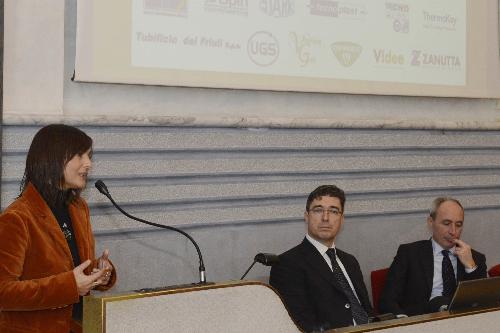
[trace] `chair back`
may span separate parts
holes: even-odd
[[[379,303],[382,292],[385,285],[386,280],[389,268],[385,268],[377,270],[371,272],[371,282],[372,296],[373,306],[375,314],[379,314]]]
[[[500,276],[500,264],[497,264],[489,269],[488,273],[490,277],[495,277]]]

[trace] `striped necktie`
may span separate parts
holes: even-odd
[[[368,323],[368,316],[366,311],[365,311],[356,297],[347,280],[338,263],[336,259],[336,254],[335,249],[329,248],[326,253],[329,257],[331,261],[332,266],[332,270],[335,278],[342,290],[342,291],[348,299],[350,304],[350,308],[352,313],[353,318],[357,324],[364,324]]]

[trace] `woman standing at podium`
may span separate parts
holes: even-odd
[[[19,197],[0,215],[0,332],[5,333],[23,332],[58,333],[66,333],[80,329],[76,323],[82,319],[82,296],[88,294],[91,289],[106,290],[114,284],[116,276],[113,266],[108,259],[109,254],[106,249],[100,258],[95,259],[94,250],[94,239],[91,228],[88,205],[79,193],[85,188],[92,161],[92,139],[82,131],[71,126],[57,124],[45,126],[36,133],[29,149]]]

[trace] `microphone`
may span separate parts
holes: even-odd
[[[277,263],[279,262],[279,256],[269,253],[258,253],[254,258],[253,262],[240,279],[241,281],[246,276],[251,269],[257,262],[262,264],[266,266],[272,266]]]
[[[195,247],[198,254],[199,262],[199,268],[200,284],[206,284],[206,276],[205,269],[201,252],[198,245],[191,236],[182,230],[171,226],[159,224],[151,222],[145,220],[131,215],[126,212],[114,201],[107,188],[107,187],[102,180],[98,180],[95,182],[95,186],[99,191],[100,193],[104,194],[119,211],[127,217],[142,223],[153,226],[170,230],[180,233],[189,239]]]
[[[277,263],[279,262],[279,256],[274,254],[268,253],[259,253],[255,256],[254,261],[262,264],[266,266],[272,266]]]

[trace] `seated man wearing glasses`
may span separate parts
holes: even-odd
[[[364,324],[368,322],[368,316],[372,315],[372,310],[360,267],[355,257],[335,247],[334,241],[344,221],[343,211],[345,200],[344,191],[333,185],[324,185],[315,189],[308,197],[304,217],[307,227],[307,233],[301,244],[280,255],[280,262],[272,267],[270,275],[270,284],[279,292],[295,322],[305,331],[319,331],[346,326]]]

